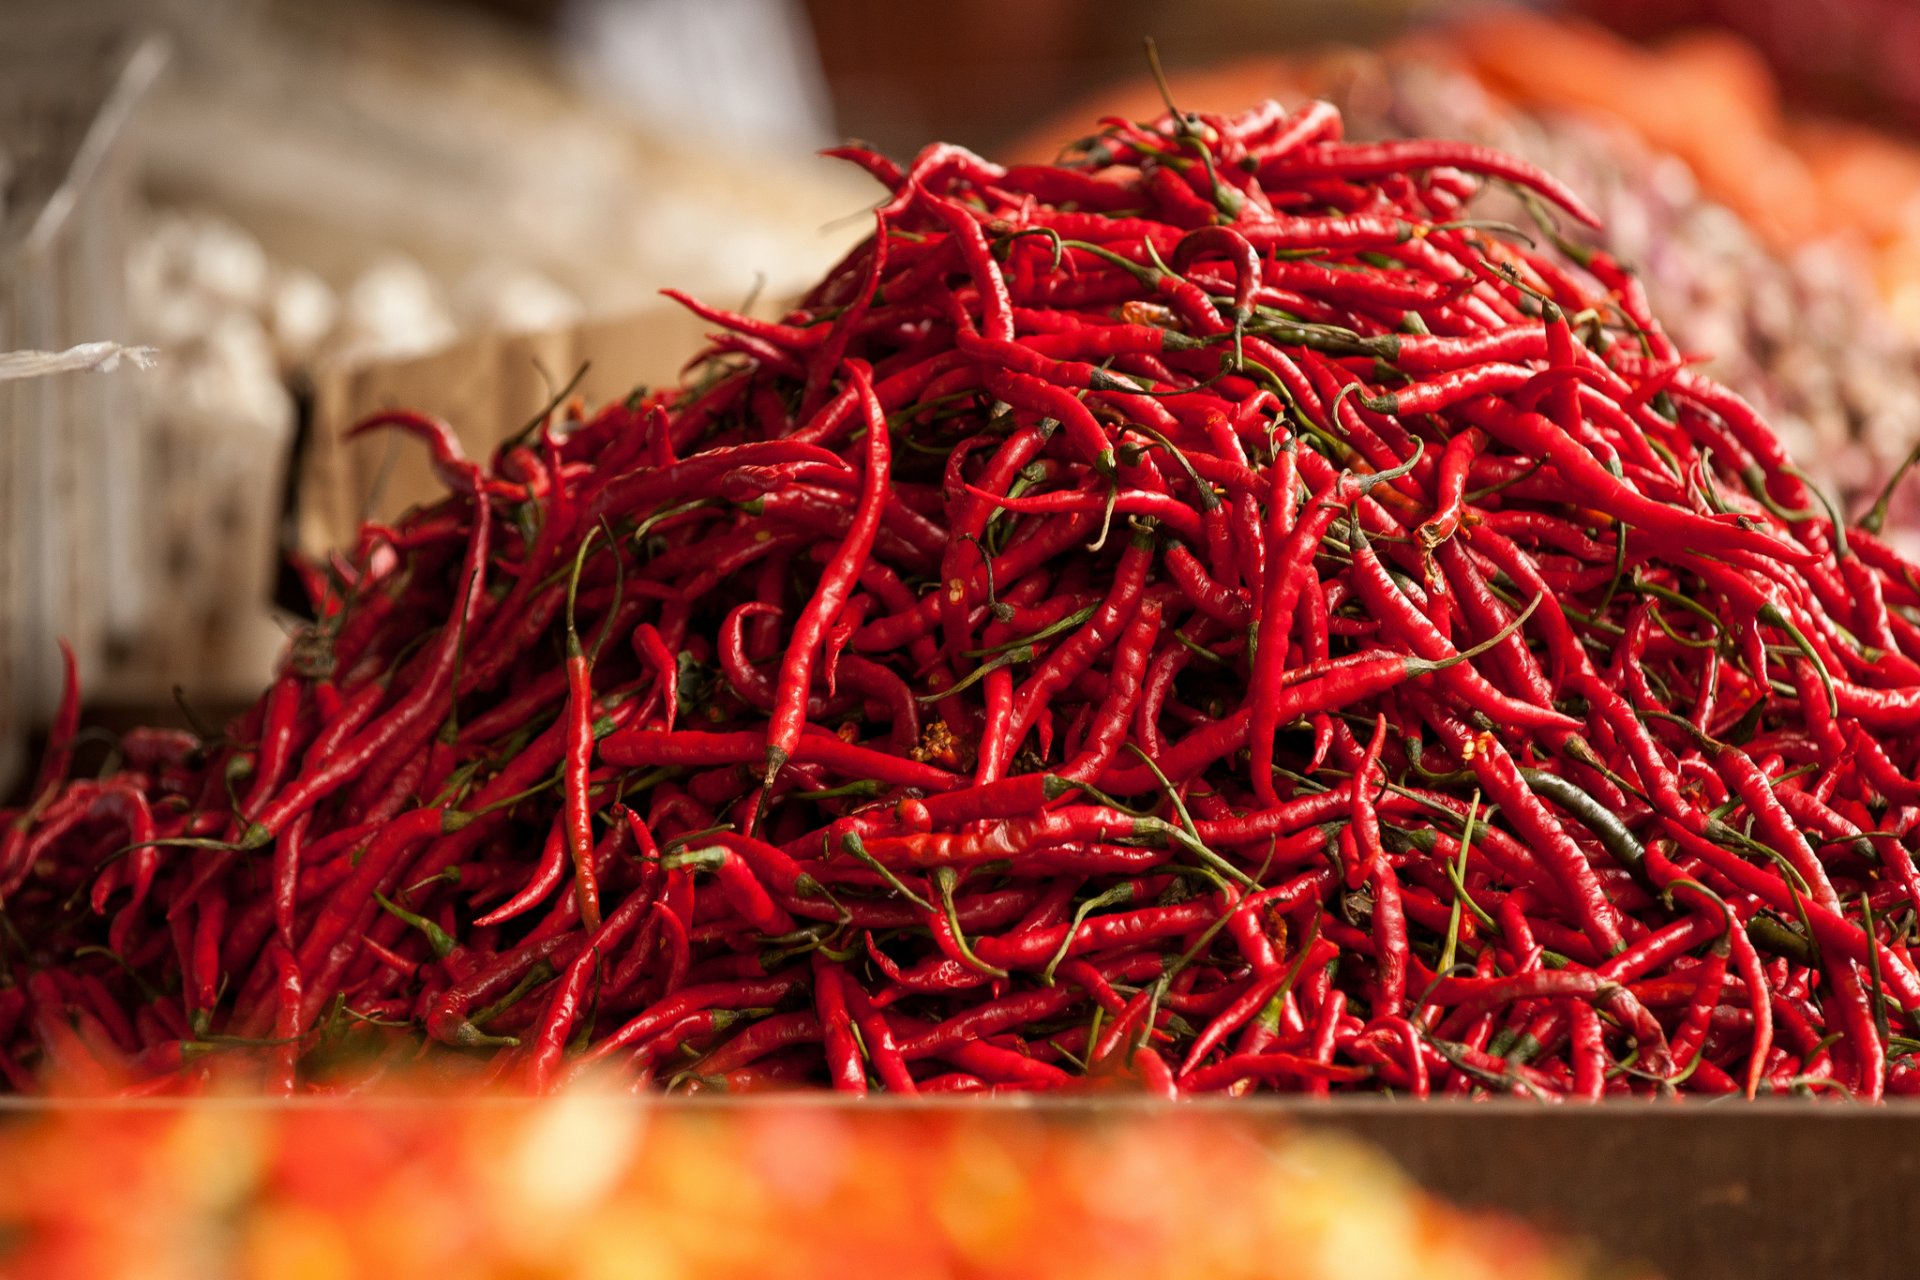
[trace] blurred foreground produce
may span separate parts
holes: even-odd
[[[1130,1111],[1065,1114],[982,1109],[867,1110],[780,1103],[723,1109],[653,1106],[579,1093],[543,1104],[378,1097],[288,1109],[221,1104],[134,1110],[62,1108],[0,1121],[0,1276],[31,1280],[139,1276],[146,1280],[326,1280],[455,1274],[475,1280],[596,1280],[601,1277],[1024,1277],[1283,1277],[1287,1280],[1560,1280],[1628,1274],[1500,1216],[1464,1213],[1417,1189],[1373,1149],[1329,1133],[1294,1133],[1271,1119]]]
[[[1769,1092],[1916,1093],[1920,983],[1907,938],[1920,897],[1920,575],[1864,526],[1846,527],[1748,403],[1689,367],[1618,262],[1558,229],[1598,221],[1555,177],[1463,142],[1346,143],[1337,111],[1265,103],[1244,114],[1111,122],[1058,165],[1004,168],[938,144],[905,168],[858,146],[839,151],[891,190],[875,229],[777,324],[680,299],[718,330],[680,388],[537,418],[476,463],[444,422],[394,409],[363,422],[413,438],[449,492],[307,572],[316,612],[269,692],[219,734],[130,733],[100,776],[71,778],[75,683],[28,805],[0,836],[8,968],[0,992],[0,1069],[11,1084],[99,1092],[194,1089],[231,1060],[276,1094],[302,1090],[359,1041],[405,1057],[420,1033],[537,1092],[604,1062],[644,1087],[746,1090],[822,1083],[847,1092],[1142,1089],[1163,1096],[1272,1089],[1568,1099]],[[1475,216],[1487,184],[1516,191],[1539,239]]]
[[[1310,55],[1253,58],[1178,77],[1183,96],[1198,106],[1221,106],[1272,93],[1327,98],[1341,107],[1354,137],[1464,137],[1498,147],[1557,174],[1587,197],[1606,222],[1609,250],[1638,271],[1653,305],[1683,350],[1709,358],[1702,368],[1754,401],[1811,473],[1836,489],[1856,514],[1872,501],[1888,475],[1920,440],[1920,146],[1854,124],[1784,115],[1769,73],[1750,48],[1723,34],[1690,33],[1654,50],[1636,47],[1593,26],[1513,8],[1438,27],[1378,51],[1338,49]],[[1142,81],[1097,95],[1037,129],[1011,151],[1019,159],[1045,159],[1078,121],[1106,112],[1145,113],[1157,99],[1152,84]],[[1902,546],[1920,546],[1920,489],[1898,494],[1886,526]],[[1484,216],[1516,217],[1514,205],[1489,199]]]

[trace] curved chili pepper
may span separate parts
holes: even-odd
[[[1006,738],[1010,747],[1017,747],[1031,729],[1051,696],[1088,667],[1103,648],[1115,641],[1140,607],[1140,597],[1151,562],[1155,533],[1150,527],[1136,526],[1116,568],[1110,590],[1101,605],[1083,627],[1049,653],[1015,692],[1015,713]]]
[[[1564,184],[1535,167],[1513,159],[1493,149],[1469,143],[1415,139],[1365,144],[1322,142],[1296,148],[1262,165],[1261,180],[1270,184],[1308,175],[1329,175],[1350,178],[1365,178],[1417,169],[1443,166],[1499,178],[1538,192],[1589,226],[1600,227],[1600,220]]]
[[[784,658],[777,687],[775,708],[769,722],[766,738],[767,790],[799,744],[812,671],[825,631],[844,604],[873,544],[885,498],[890,459],[889,432],[865,369],[855,365],[851,374],[860,390],[867,421],[866,473],[853,524],[797,621]]]

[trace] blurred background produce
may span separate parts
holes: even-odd
[[[336,428],[308,429],[317,389],[344,385],[345,371],[505,334],[555,330],[592,316],[654,316],[602,395],[674,376],[701,327],[662,305],[655,291],[669,283],[721,298],[778,297],[816,277],[856,236],[866,180],[810,153],[830,137],[824,116],[806,136],[728,137],[654,121],[603,83],[634,78],[589,60],[611,37],[557,14],[547,27],[518,26],[467,7],[406,4],[21,3],[0,10],[6,191],[0,349],[55,349],[108,334],[162,349],[152,373],[11,382],[0,456],[10,488],[0,533],[0,791],[17,779],[23,731],[44,722],[58,693],[58,637],[75,643],[91,700],[141,709],[168,702],[175,685],[216,707],[252,696],[285,641],[271,608],[301,508],[325,512],[305,546],[317,554],[349,536],[377,479],[389,513],[430,492],[413,458],[373,459],[341,481]],[[763,84],[763,66],[724,60],[701,73],[705,93],[759,102],[784,119],[787,98]],[[523,418],[573,374],[573,365],[521,363],[502,401]],[[697,22],[664,43],[682,50],[716,29]],[[804,73],[801,46],[775,39],[769,48]]]

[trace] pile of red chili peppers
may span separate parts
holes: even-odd
[[[1625,1093],[1916,1092],[1920,580],[1913,565],[1830,510],[1744,401],[1689,367],[1620,265],[1561,236],[1546,205],[1592,220],[1552,178],[1477,146],[1429,141],[1351,145],[1331,107],[1109,122],[1056,165],[1003,168],[943,145],[903,169],[863,148],[840,151],[891,189],[868,238],[779,324],[685,303],[721,329],[680,389],[545,416],[478,465],[443,423],[399,412],[373,420],[424,440],[450,493],[311,574],[318,615],[259,704],[219,734],[129,733],[101,777],[69,778],[73,693],[28,809],[4,815],[0,1071],[22,1090],[42,1071],[118,1089],[180,1088],[232,1058],[258,1063],[269,1089],[305,1088],[334,1045],[375,1029],[435,1041],[539,1089],[601,1064],[667,1087],[747,1089],[797,1083],[918,1094],[1128,1082],[1166,1096],[1265,1089],[1592,1098]],[[1484,182],[1508,183],[1536,203],[1538,233],[1472,220],[1467,206]]]

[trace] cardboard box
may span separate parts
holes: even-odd
[[[484,335],[417,358],[322,368],[315,373],[312,422],[299,471],[296,499],[297,547],[304,554],[316,556],[351,544],[362,518],[390,519],[413,505],[431,502],[444,493],[421,448],[386,433],[349,441],[343,438],[352,425],[377,409],[404,406],[442,417],[453,427],[471,456],[482,458],[503,438],[520,428],[582,369],[576,391],[591,405],[624,396],[637,386],[671,384],[709,326],[680,308],[664,305],[640,313],[542,333]]]

